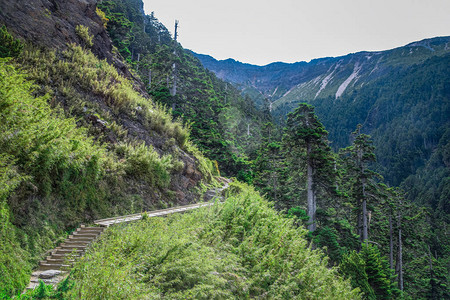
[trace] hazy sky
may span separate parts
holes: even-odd
[[[289,62],[304,61],[327,56],[338,56],[364,50],[372,51],[389,49],[425,38],[450,35],[450,0],[271,0],[155,0],[144,0],[144,8],[147,15],[154,11],[157,18],[173,33],[175,19],[179,20],[179,41],[184,47],[203,54],[208,54],[218,59],[233,58],[242,62],[262,65],[277,61]]]

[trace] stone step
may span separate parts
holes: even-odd
[[[50,270],[43,271],[37,276],[33,276],[30,278],[30,282],[33,282],[38,283],[40,279],[41,280],[45,283],[47,284],[51,284],[55,283],[58,276],[62,276],[66,274],[66,272],[58,270],[52,270],[54,269]]]
[[[85,233],[82,231],[77,231],[79,232],[74,232],[73,235],[68,236],[71,237],[77,237],[90,238],[94,238],[94,239],[99,236],[99,233]]]
[[[55,259],[58,261],[54,261],[56,260],[54,259],[47,260],[49,259],[42,261],[39,262],[39,266],[43,266],[44,265],[46,266],[51,265],[55,265],[68,264],[74,261],[75,260],[71,260],[71,261],[67,259],[68,260],[60,259]]]
[[[82,230],[78,230],[72,233],[72,235],[82,235],[86,234],[89,235],[93,235],[97,236],[102,233],[103,230],[86,230],[80,229]],[[103,227],[98,227],[101,228],[105,228]]]
[[[90,244],[91,240],[87,241],[76,239],[77,240],[71,239],[66,239],[64,242],[64,244],[69,245],[86,245]]]
[[[51,256],[47,256],[46,259],[75,259],[81,255],[78,253],[72,256],[70,253],[65,253],[61,254],[55,253],[57,254],[52,254]]]
[[[45,262],[48,263],[72,263],[76,260],[74,259],[70,259],[69,256],[64,256],[66,257],[55,257],[47,258]]]
[[[74,253],[72,254],[76,255],[80,255],[84,252],[84,248],[82,249],[64,249],[58,246],[52,254],[53,255],[51,256],[60,254],[65,255]]]
[[[83,250],[88,247],[86,246],[88,245],[82,244],[84,245],[76,244],[68,244],[64,243],[60,245],[61,249],[74,249]]]
[[[26,290],[33,290],[40,284],[38,283],[29,281],[31,282],[29,284],[26,288]]]
[[[74,235],[75,236],[69,236],[69,238],[65,240],[68,241],[76,241],[87,242],[89,243],[93,241],[94,239],[95,241],[95,237],[86,237]]]
[[[30,281],[31,283],[35,283],[39,284],[39,280],[41,280],[45,283],[48,284],[52,284],[53,282],[53,280],[51,279],[47,279],[35,278],[31,278]]]
[[[39,269],[37,270],[61,270],[63,268],[70,268],[70,265],[55,263],[44,263],[39,265]]]
[[[40,279],[53,279],[61,275],[64,275],[66,272],[59,270],[49,270],[45,271],[42,271],[38,276],[34,276]]]
[[[82,228],[77,228],[76,232],[79,233],[101,233],[104,229],[104,227],[84,227]]]
[[[104,229],[101,227],[95,226],[92,226],[88,227],[80,227],[81,230],[95,230],[93,231],[97,230],[101,231]]]

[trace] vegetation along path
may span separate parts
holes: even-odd
[[[64,242],[54,249],[49,251],[46,259],[40,262],[38,268],[32,273],[29,284],[25,290],[36,289],[41,279],[44,283],[55,285],[64,279],[76,259],[82,256],[91,243],[95,240],[111,225],[121,223],[135,221],[141,219],[145,214],[148,217],[157,217],[179,212],[183,212],[201,207],[210,206],[214,204],[213,200],[223,200],[222,192],[229,187],[230,180],[219,176],[218,181],[225,184],[221,187],[208,190],[204,195],[205,202],[170,208],[123,216],[102,219],[94,221],[95,226],[89,227],[82,225],[73,232]]]

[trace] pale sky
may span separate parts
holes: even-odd
[[[207,54],[219,59],[232,58],[242,62],[260,65],[278,61],[289,62],[308,61],[314,58],[343,55],[364,50],[371,51],[385,50],[405,45],[411,42],[427,38],[450,35],[450,0],[272,0],[144,0],[144,8],[147,14],[154,11],[157,18],[173,33],[175,19],[179,20],[179,42],[186,48],[202,54]]]

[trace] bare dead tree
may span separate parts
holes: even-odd
[[[177,42],[178,34],[178,27],[179,21],[177,20],[175,20],[175,26],[174,37],[174,41]]]

